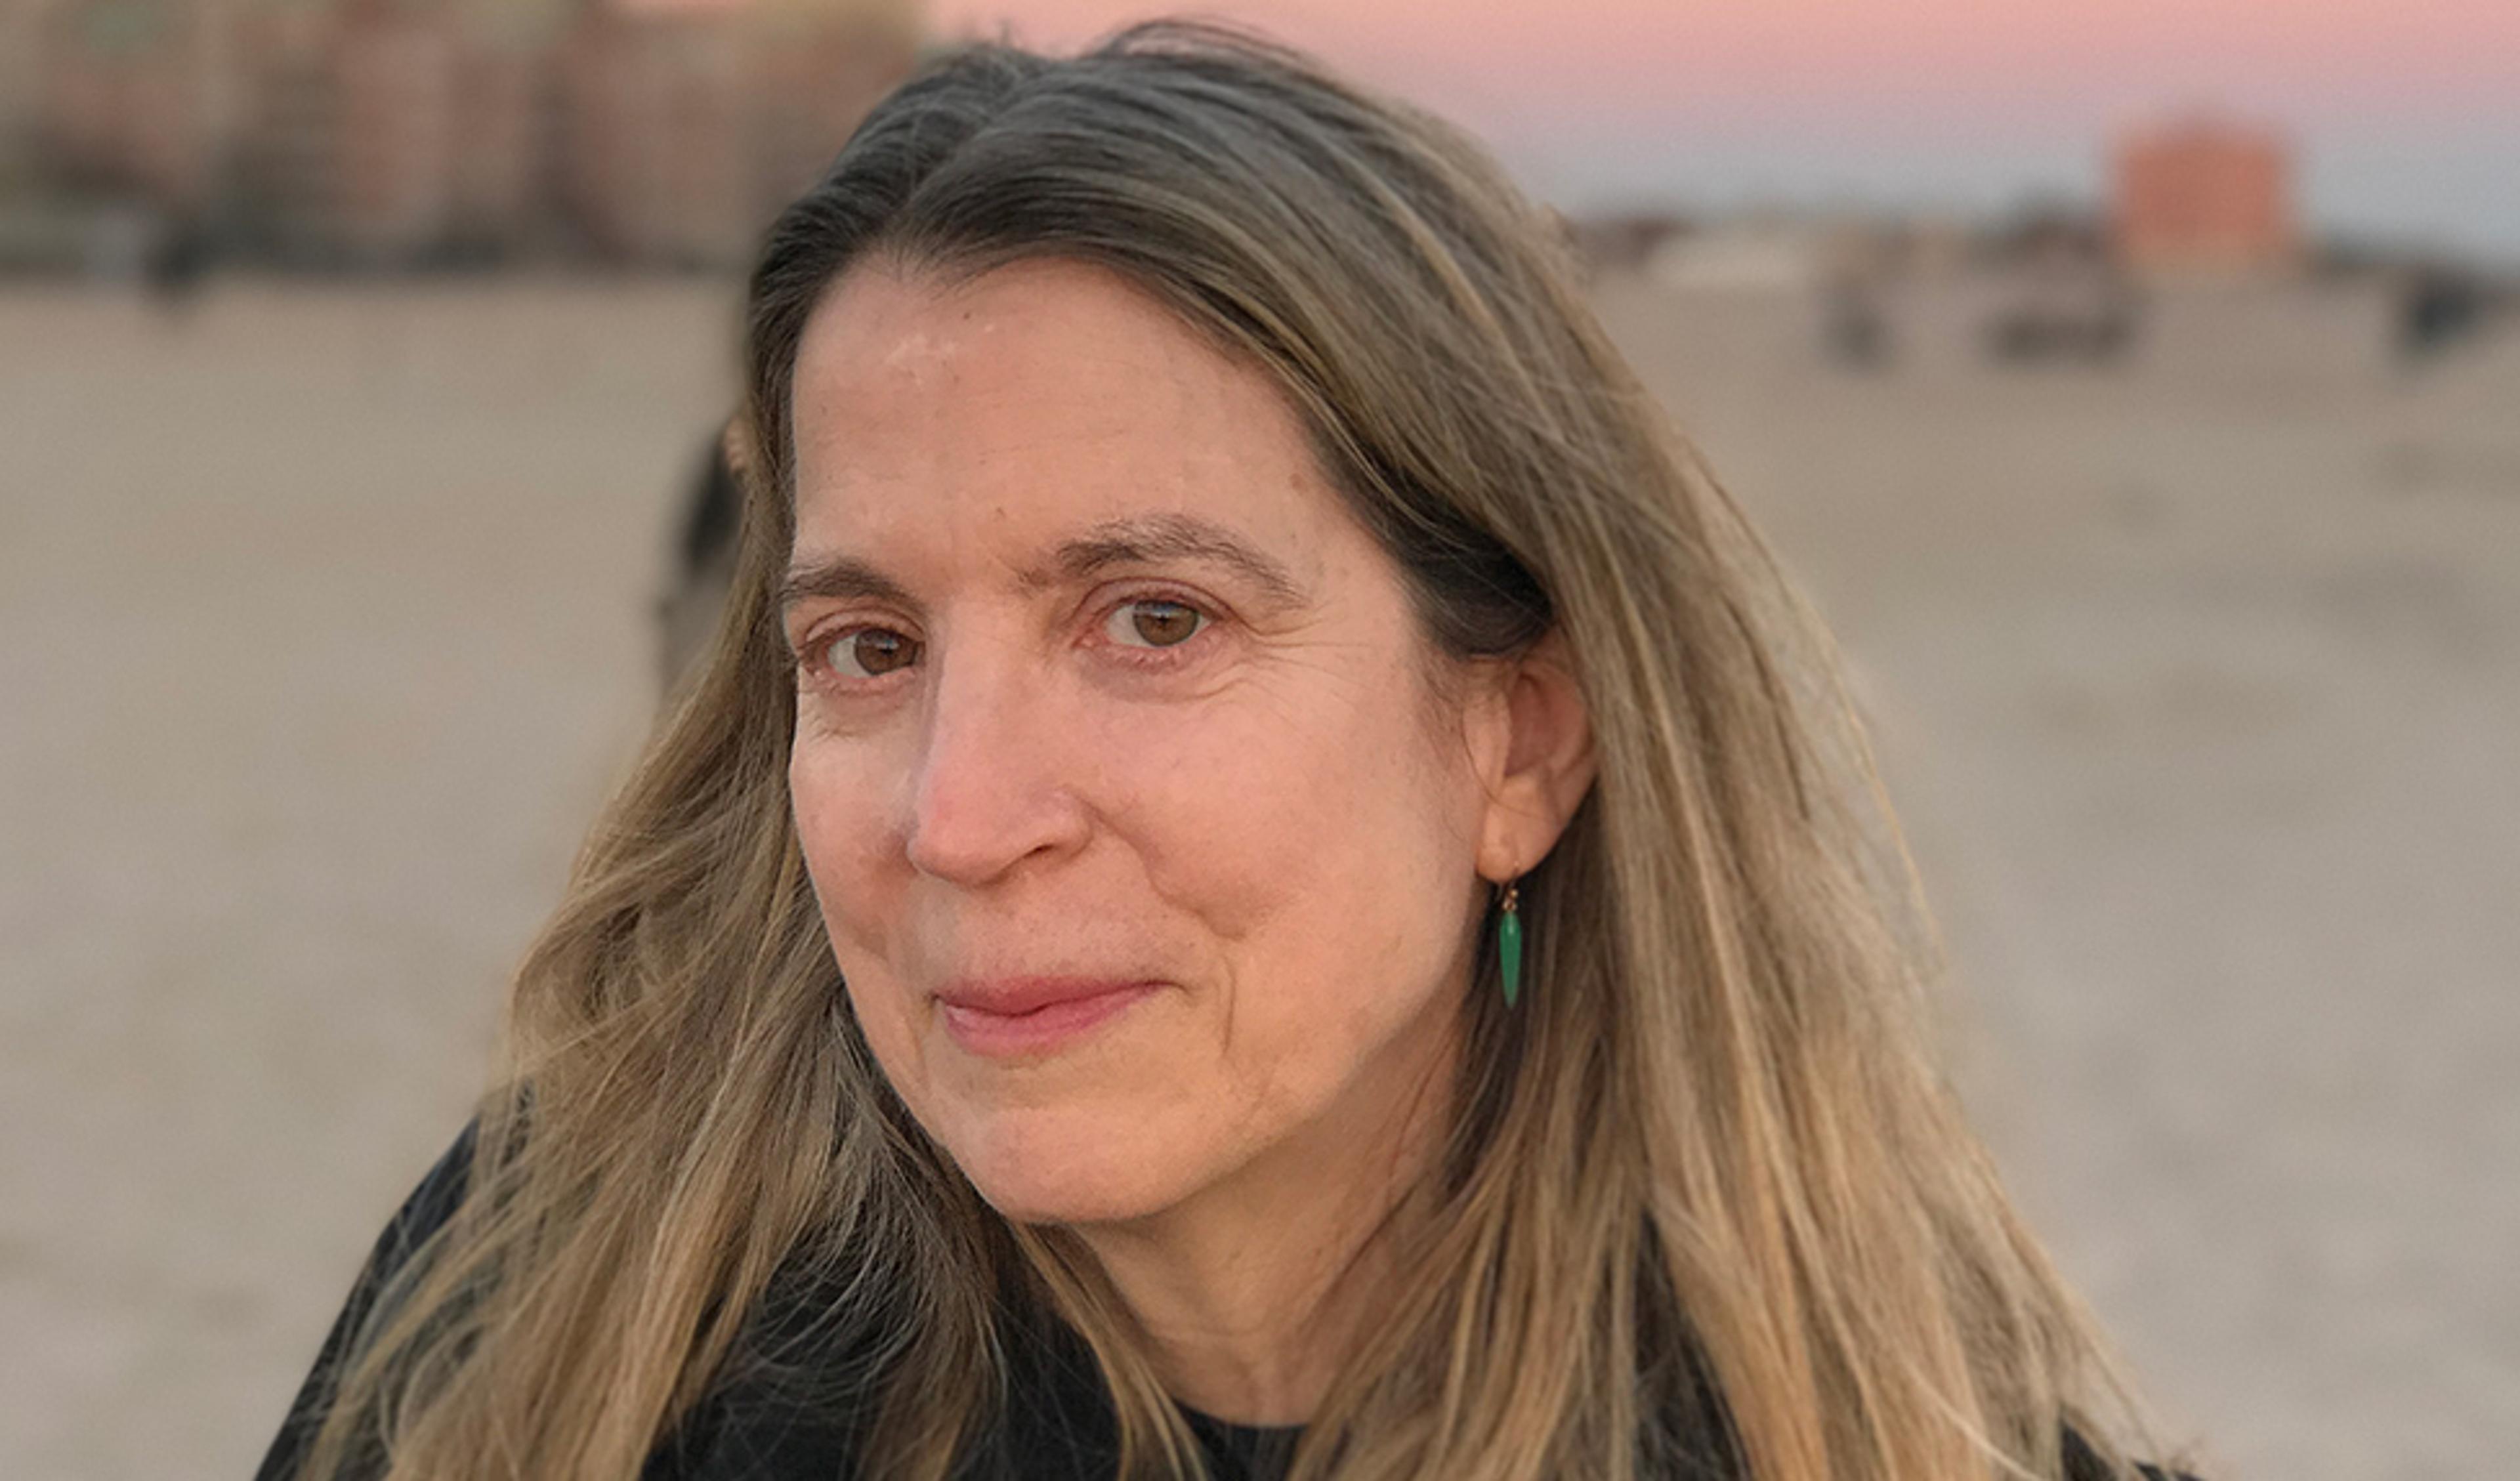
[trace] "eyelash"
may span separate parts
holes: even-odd
[[[1140,591],[1122,597],[1102,608],[1094,625],[1099,633],[1116,613],[1134,606],[1159,604],[1186,607],[1200,619],[1191,636],[1176,644],[1157,648],[1121,644],[1105,644],[1129,655],[1119,660],[1132,667],[1151,671],[1172,667],[1186,660],[1183,653],[1221,618],[1209,605],[1173,592]],[[895,631],[873,621],[839,625],[809,636],[799,648],[796,666],[817,689],[848,691],[861,690],[879,684],[890,675],[859,680],[834,676],[823,660],[835,645],[868,630]]]

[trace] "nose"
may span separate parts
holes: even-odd
[[[1081,844],[1089,825],[1064,765],[1063,727],[1058,723],[1045,676],[1029,671],[1019,645],[989,649],[971,647],[931,659],[931,680],[918,757],[910,779],[904,833],[909,860],[922,874],[968,887],[987,885],[1036,854],[1056,854]]]

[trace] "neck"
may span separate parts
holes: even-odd
[[[1224,1420],[1254,1425],[1296,1425],[1308,1419],[1388,1293],[1419,1182],[1451,1109],[1457,1039],[1449,1030],[1423,1036],[1394,1063],[1368,1065],[1342,1102],[1216,1185],[1161,1213],[1123,1224],[1076,1227],[1151,1343],[1156,1374],[1176,1400]]]

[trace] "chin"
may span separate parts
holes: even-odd
[[[1184,1199],[1195,1180],[1181,1176],[1181,1158],[1148,1144],[1145,1125],[1115,1125],[1112,1118],[1058,1108],[1023,1108],[984,1112],[964,1125],[945,1143],[948,1152],[984,1199],[1006,1218],[1023,1224],[1065,1225],[1122,1223],[1159,1213]]]

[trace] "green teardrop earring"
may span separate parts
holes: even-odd
[[[1514,1008],[1518,999],[1522,950],[1522,930],[1517,909],[1518,901],[1516,883],[1509,881],[1504,886],[1498,928],[1498,945],[1503,996],[1508,1010]]]

